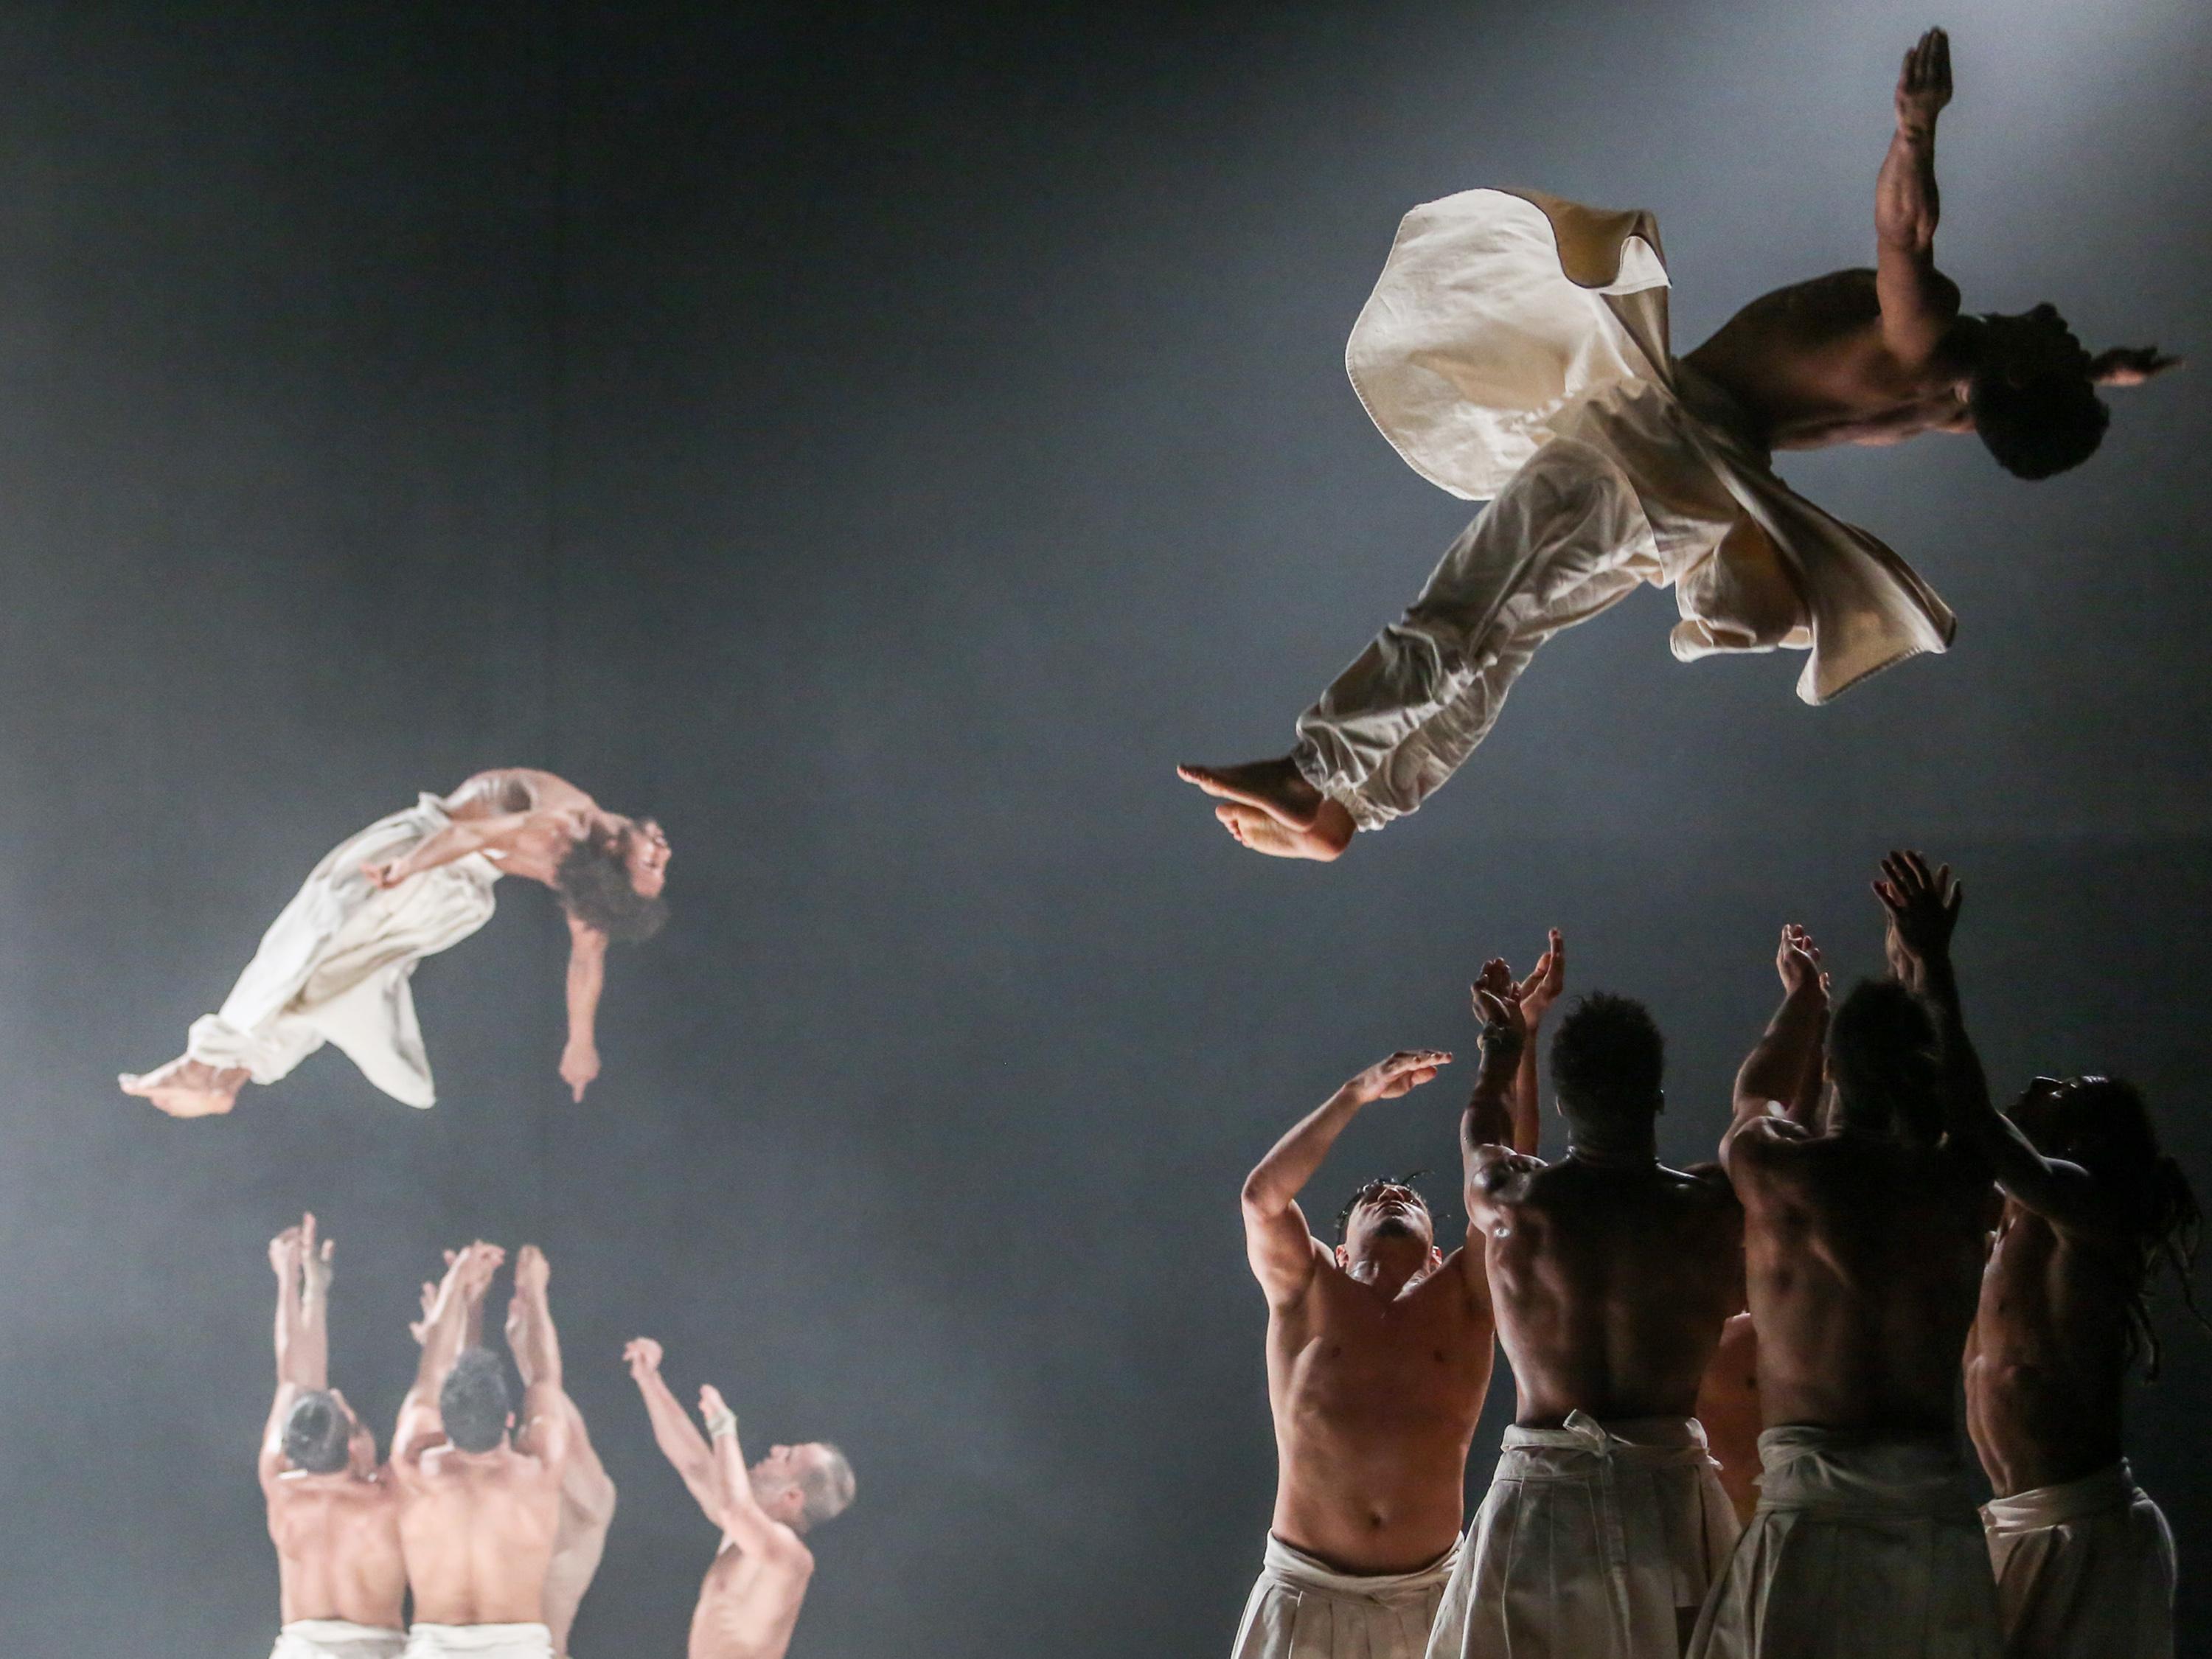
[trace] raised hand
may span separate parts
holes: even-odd
[[[1522,1005],[1519,988],[1500,961],[1487,965],[1474,989],[1474,1010],[1483,1022],[1481,1039],[1486,1060],[1491,1058],[1494,1048],[1499,1049],[1499,1057],[1517,1056],[1528,1040],[1528,1026]]]
[[[478,1303],[484,1297],[497,1271],[506,1260],[503,1248],[479,1240],[458,1253],[449,1267],[448,1279],[453,1279],[466,1303]]]
[[[2184,360],[2179,356],[2161,355],[2154,345],[2138,348],[2114,347],[2100,353],[2093,361],[2090,372],[2094,383],[2117,387],[2133,387],[2181,365]]]
[[[517,1257],[514,1277],[514,1289],[517,1295],[543,1296],[550,1283],[550,1263],[543,1250],[534,1244],[526,1244]]]
[[[301,1270],[303,1254],[301,1225],[295,1224],[283,1230],[270,1241],[268,1250],[270,1265],[280,1279],[289,1283]]]
[[[1563,934],[1559,928],[1549,929],[1547,947],[1529,975],[1518,986],[1520,1007],[1531,1032],[1540,1026],[1546,1013],[1564,990],[1566,961]]]
[[[1963,885],[1954,878],[1949,865],[1931,870],[1924,856],[1915,850],[1893,851],[1881,861],[1882,877],[1871,883],[1874,892],[1883,905],[1887,916],[1886,954],[1893,973],[1911,988],[1922,989],[1929,964],[1948,961],[1949,944],[1963,899]]]
[[[1821,952],[1808,932],[1799,924],[1787,924],[1782,929],[1775,963],[1786,996],[1807,996],[1817,993],[1825,1000],[1829,986],[1829,977],[1821,967]]]
[[[1942,27],[1929,28],[1904,57],[1895,94],[1895,106],[1899,127],[1924,132],[1933,128],[1938,114],[1952,100],[1953,89],[1948,36]]]
[[[1358,1073],[1345,1085],[1345,1093],[1362,1103],[1402,1097],[1414,1088],[1431,1081],[1442,1066],[1449,1063],[1453,1056],[1448,1052],[1431,1050],[1401,1050]]]
[[[307,1292],[319,1294],[326,1291],[333,1276],[332,1259],[335,1241],[328,1238],[318,1239],[316,1219],[311,1212],[306,1212],[299,1230],[301,1267]]]
[[[635,1382],[642,1383],[659,1371],[663,1358],[663,1349],[659,1342],[650,1338],[640,1337],[633,1340],[625,1346],[623,1357]]]

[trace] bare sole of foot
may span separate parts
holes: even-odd
[[[1178,766],[1178,776],[1209,794],[1259,810],[1294,832],[1312,829],[1327,800],[1298,771],[1294,762],[1286,757],[1226,767]]]
[[[1331,819],[1332,812],[1341,816],[1342,808],[1326,802],[1320,823],[1304,830],[1293,830],[1263,811],[1232,800],[1215,808],[1215,815],[1231,836],[1241,844],[1263,855],[1327,862],[1335,860],[1349,843],[1352,827],[1346,817],[1340,831]]]
[[[227,1113],[234,1108],[237,1094],[250,1075],[241,1068],[220,1068],[183,1056],[148,1074],[118,1074],[118,1085],[125,1093],[146,1099],[172,1116],[191,1117]]]

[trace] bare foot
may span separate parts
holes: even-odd
[[[237,1093],[250,1077],[244,1068],[219,1068],[187,1056],[181,1056],[149,1074],[119,1074],[118,1084],[125,1093],[145,1098],[172,1116],[191,1117],[227,1113],[234,1108]]]
[[[1301,775],[1291,757],[1228,767],[1178,766],[1178,775],[1211,795],[1260,810],[1291,831],[1312,830],[1326,803],[1323,795]]]
[[[1348,846],[1355,829],[1344,808],[1334,802],[1324,802],[1316,823],[1310,828],[1294,830],[1265,812],[1239,802],[1225,802],[1215,809],[1215,815],[1233,838],[1251,850],[1270,856],[1334,861]]]

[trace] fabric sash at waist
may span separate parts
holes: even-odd
[[[1975,1514],[1956,1444],[1949,1435],[1897,1436],[1788,1424],[1765,1431],[1758,1440],[1762,1465],[1760,1511],[1790,1510],[1878,1520],[1920,1519],[1970,1522]]]
[[[1982,1506],[1981,1514],[1989,1528],[2000,1532],[2026,1532],[2052,1527],[2090,1515],[2126,1508],[2143,1495],[2134,1481],[2129,1462],[2124,1458],[2075,1481],[2029,1490],[2008,1498],[1994,1498]]]
[[[1503,1437],[1498,1475],[1501,1480],[1585,1479],[1593,1470],[1584,1457],[1646,1467],[1697,1467],[1711,1462],[1703,1426],[1693,1418],[1658,1417],[1603,1422],[1576,1409],[1559,1428],[1508,1427]]]
[[[1416,1602],[1445,1584],[1458,1558],[1460,1545],[1458,1540],[1432,1564],[1405,1572],[1377,1575],[1348,1573],[1332,1567],[1270,1534],[1267,1540],[1262,1572],[1292,1589],[1374,1601],[1381,1603]]]
[[[343,1642],[380,1641],[404,1641],[405,1632],[392,1627],[372,1626],[342,1619],[313,1619],[292,1621],[282,1626],[281,1633],[310,1642],[325,1644]]]

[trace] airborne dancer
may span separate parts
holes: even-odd
[[[2098,447],[2110,415],[2095,387],[2136,385],[2174,364],[2152,348],[2117,348],[2092,357],[2047,303],[2020,315],[1968,315],[1934,259],[1936,120],[1953,94],[1948,36],[1932,29],[1906,55],[1895,94],[1896,128],[1875,188],[1876,267],[1842,270],[1758,298],[1686,358],[1670,353],[1666,273],[1652,216],[1591,209],[1537,192],[1472,190],[1410,212],[1346,349],[1350,377],[1376,423],[1415,471],[1455,495],[1491,503],[1447,551],[1414,606],[1374,640],[1300,720],[1291,754],[1245,765],[1181,768],[1184,778],[1221,800],[1215,815],[1241,844],[1267,855],[1334,860],[1354,836],[1413,811],[1467,760],[1496,720],[1510,686],[1547,638],[1616,604],[1642,582],[1674,586],[1682,619],[1671,637],[1677,658],[1787,647],[1810,651],[1797,695],[1816,705],[1905,657],[1947,649],[1955,624],[1944,603],[1887,547],[1796,495],[1770,469],[1772,450],[1897,442],[1925,432],[1975,432],[2008,471],[2038,479],[2080,464]]]

